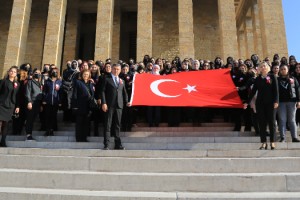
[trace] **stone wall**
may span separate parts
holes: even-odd
[[[8,36],[9,27],[11,15],[12,10],[13,0],[6,0],[1,2],[0,11],[0,67],[1,69],[4,65],[4,61],[6,48]],[[0,79],[2,78],[1,76]]]
[[[63,70],[67,66],[65,65],[68,60],[72,60],[77,59],[78,48],[79,42],[78,32],[79,18],[79,6],[78,4],[79,0],[68,0],[67,8],[66,25],[65,35],[64,42],[63,57],[62,66]]]
[[[178,1],[176,0],[163,1],[159,0],[153,0],[153,53],[152,57],[160,57],[165,58],[170,60],[174,59],[175,56],[179,55],[179,51],[178,44],[179,46],[178,36],[179,32],[178,27]]]
[[[45,32],[47,21],[48,12],[49,0],[32,0],[31,16],[30,19],[28,33],[27,44],[25,58],[24,63],[26,62],[31,63],[33,67],[42,67],[42,61],[44,44]]]
[[[219,24],[218,17],[218,7],[217,0],[198,0],[194,2],[194,11],[193,9],[194,17],[194,23],[195,57],[197,59],[207,59],[214,60],[216,56],[220,56],[221,53],[220,48]]]

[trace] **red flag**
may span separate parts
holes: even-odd
[[[236,88],[232,80],[228,69],[220,70],[211,70],[175,73],[171,75],[162,76],[144,73],[135,75],[133,82],[133,89],[131,99],[131,105],[134,106],[140,105],[155,106],[179,106],[204,107],[243,108],[242,102],[239,96]]]

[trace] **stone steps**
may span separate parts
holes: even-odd
[[[208,150],[210,149],[202,150],[174,150],[170,151],[162,150],[137,150],[111,151],[107,151],[96,149],[57,149],[35,148],[0,148],[0,155],[24,155],[47,156],[55,156],[78,157],[103,157],[142,158],[207,158],[254,158],[289,157],[293,157],[297,158],[300,157],[300,149],[284,149],[282,150],[278,149],[273,151],[257,150],[258,149],[252,150]]]
[[[163,199],[164,200],[178,200],[195,199],[202,200],[206,199],[239,200],[241,199],[246,200],[263,200],[268,199],[273,200],[275,199],[282,200],[299,199],[300,193],[298,192],[293,193],[289,192],[269,192],[259,193],[255,192],[247,193],[201,193],[173,192],[141,192],[119,191],[114,191],[112,195],[112,191],[99,191],[77,190],[65,190],[51,189],[29,188],[18,188],[0,187],[0,200],[21,200],[25,199],[44,200],[73,200],[77,199],[84,200],[108,200],[112,199],[117,200],[130,200],[134,199],[149,200]]]
[[[192,143],[171,142],[159,143],[150,143],[146,142],[142,143],[136,143],[124,142],[123,144],[127,150],[208,150],[206,149],[213,150],[255,150],[259,148],[259,144],[255,143],[196,143],[198,142]],[[62,149],[102,149],[104,144],[97,142],[87,142],[83,143],[77,142],[48,142],[26,141],[8,141],[7,144],[8,147],[21,148],[39,148]],[[300,149],[300,145],[295,143],[278,143],[276,149]]]
[[[282,157],[270,158],[266,157],[260,158],[191,158],[147,158],[109,157],[86,157],[64,156],[53,156],[31,155],[0,155],[0,168],[11,169],[43,170],[70,171],[108,172],[125,172],[168,173],[272,173],[299,172],[300,164],[300,157]]]
[[[143,131],[135,132],[120,132],[120,136],[123,137],[227,137],[248,136],[255,136],[255,133],[251,132],[244,132],[232,131],[212,132],[208,132],[202,131],[204,132],[198,132],[180,131],[172,132],[170,129],[169,131],[161,132],[157,131],[141,132]],[[75,136],[75,131],[54,131],[54,136]],[[46,131],[33,131],[33,136],[44,136],[45,132]]]
[[[260,141],[259,137],[253,137],[241,136],[239,137],[121,137],[122,141],[122,142],[127,143],[259,143]],[[34,135],[34,139],[38,142],[76,142],[75,136],[49,136],[47,137],[38,135]],[[26,140],[26,136],[7,136],[7,140],[10,141],[24,141]],[[89,137],[86,139],[90,142],[97,142],[102,143],[103,141],[103,137]]]
[[[98,172],[76,171],[35,170],[19,169],[0,169],[0,180],[6,180],[0,182],[0,187],[19,187],[57,189],[67,189],[101,191],[105,190],[110,191],[124,191],[169,192],[254,192],[300,192],[300,173],[291,173],[287,172],[283,173],[200,173],[157,173],[135,172]]]

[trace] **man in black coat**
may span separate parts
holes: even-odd
[[[106,76],[101,87],[101,97],[102,109],[104,112],[104,149],[107,150],[109,149],[110,137],[111,135],[114,136],[115,142],[115,149],[125,150],[125,149],[122,145],[120,137],[120,130],[122,111],[124,104],[128,105],[128,94],[127,96],[125,85],[123,80],[118,77],[121,71],[121,68],[120,64],[113,64],[112,69],[111,75]]]

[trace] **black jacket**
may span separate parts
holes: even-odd
[[[118,88],[115,84],[113,79],[111,75],[107,75],[104,79],[103,83],[101,86],[101,103],[103,104],[107,104],[108,108],[113,107],[122,109],[124,105],[128,103],[128,97],[125,86],[124,81],[125,80],[120,79],[120,82]]]
[[[279,96],[279,102],[299,102],[300,94],[299,84],[296,78],[290,76],[285,78],[281,77],[278,77]]]
[[[279,95],[277,78],[272,75],[268,75],[266,78],[262,78],[261,74],[260,76],[259,76],[255,79],[248,102],[249,103],[256,93],[257,92],[256,104],[270,104],[279,103]]]
[[[8,79],[2,79],[4,80],[0,80],[0,105],[1,105],[6,108],[14,108],[19,106],[19,102],[17,96],[19,89],[19,83],[15,81],[13,82],[12,82]]]
[[[76,80],[73,91],[72,102],[72,108],[76,108],[77,110],[77,114],[88,114],[90,110],[89,105],[89,103],[90,99],[94,97],[94,87],[92,83],[88,82],[87,86],[82,80]]]
[[[25,91],[25,95],[26,103],[33,103],[35,101],[42,101],[43,95],[41,83],[40,83],[37,81],[33,80],[29,80],[26,85]]]

